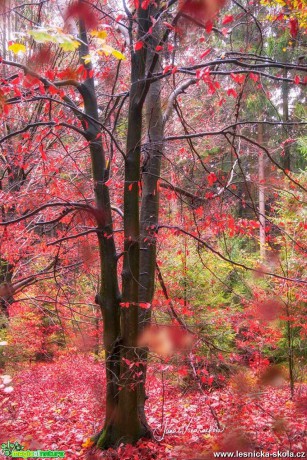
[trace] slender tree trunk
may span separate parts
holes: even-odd
[[[107,430],[103,432],[97,443],[100,448],[122,442],[134,443],[143,436],[147,434],[147,430],[140,420],[138,399],[140,390],[140,378],[137,374],[140,361],[142,357],[142,350],[138,347],[139,319],[140,244],[139,200],[140,190],[140,167],[142,132],[143,111],[146,89],[145,77],[146,73],[146,60],[147,48],[144,46],[137,51],[131,50],[131,82],[129,95],[130,99],[128,116],[127,147],[125,162],[124,209],[124,254],[122,278],[122,307],[120,313],[120,334],[117,364],[120,369],[120,376],[116,404],[116,413],[110,429],[106,426]],[[140,6],[137,12],[138,18],[138,25],[137,40],[142,40],[148,31],[151,24],[149,9],[145,10]]]
[[[106,355],[106,379],[107,383],[106,394],[106,409],[105,426],[96,441],[103,445],[112,445],[117,435],[115,428],[117,415],[118,393],[118,387],[120,371],[119,358],[120,328],[120,298],[117,273],[117,258],[113,230],[110,197],[107,185],[108,173],[101,137],[99,137],[100,127],[94,120],[98,120],[98,109],[93,77],[90,78],[91,64],[84,65],[88,72],[88,79],[81,85],[80,89],[84,102],[85,113],[89,118],[85,119],[90,152],[96,205],[96,217],[101,269],[101,283],[100,292],[97,299],[102,312],[104,325],[104,344]],[[87,34],[86,29],[82,21],[80,21],[80,37],[82,41],[80,48],[80,56],[88,55]]]
[[[266,255],[266,233],[265,228],[266,224],[265,209],[265,175],[264,154],[262,150],[259,151],[258,168],[259,195],[259,224],[260,222],[259,230],[260,252],[260,259],[264,262]],[[258,125],[258,142],[261,146],[263,143],[263,126],[260,122]]]
[[[144,150],[142,170],[142,196],[140,222],[141,248],[140,257],[140,269],[139,302],[147,304],[151,304],[153,299],[155,287],[156,255],[156,236],[159,212],[159,198],[158,181],[160,174],[163,146],[163,119],[161,107],[161,84],[159,80],[151,84],[147,96],[145,105],[147,129],[147,136],[146,145]],[[146,422],[145,411],[146,391],[145,387],[148,351],[145,348],[141,350],[141,358],[142,364],[141,368],[143,375],[139,388],[138,407],[139,417],[144,428],[150,435],[150,430]],[[159,27],[156,27],[150,41],[148,42],[147,67],[150,67],[155,49],[160,40],[160,32]],[[140,331],[146,327],[150,322],[151,318],[151,308],[147,309],[139,308],[139,325]],[[158,58],[155,71],[159,70],[160,62]]]
[[[129,112],[128,117],[127,150],[125,165],[124,212],[124,257],[122,279],[122,291],[123,304],[127,306],[121,310],[121,335],[122,339],[121,370],[121,384],[122,388],[119,395],[119,431],[124,441],[133,443],[146,434],[146,430],[139,417],[138,402],[138,397],[140,389],[140,378],[134,374],[139,368],[135,365],[142,360],[142,352],[137,343],[139,331],[139,296],[140,274],[140,224],[139,219],[140,170],[143,113],[146,67],[146,59],[147,49],[144,47],[136,52],[132,51],[132,63]],[[150,25],[149,11],[139,8],[138,14],[139,26],[137,40],[141,39],[146,33]]]
[[[289,120],[289,86],[288,82],[284,81],[283,80],[282,87],[282,98],[283,118],[283,122],[288,122]],[[291,164],[291,160],[290,145],[287,143],[285,143],[284,150],[283,165],[284,169],[289,170],[290,172]],[[283,129],[285,140],[288,138],[288,128],[285,124]],[[284,69],[283,74],[283,78],[287,78],[288,74],[287,69]]]
[[[288,346],[288,363],[289,375],[290,387],[291,399],[295,398],[294,397],[294,389],[295,385],[294,372],[294,363],[293,342],[293,333],[291,323],[290,321],[287,321],[286,330]],[[287,315],[290,315],[289,308],[288,304],[287,307]]]

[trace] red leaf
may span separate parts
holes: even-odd
[[[232,15],[226,15],[223,19],[222,24],[224,25],[232,22],[234,18],[233,17]]]
[[[202,22],[214,16],[225,3],[225,0],[216,0],[212,1],[202,0],[179,0],[179,7],[180,11],[194,18],[196,18]]]
[[[178,369],[178,374],[183,377],[187,376],[188,375],[188,371],[186,367],[185,367]]]
[[[205,24],[205,29],[207,33],[210,33],[211,32],[213,28],[213,24],[212,21],[207,21],[206,26]]]
[[[151,2],[151,0],[144,0],[141,4],[141,8],[145,10],[147,10]]]
[[[148,309],[151,307],[151,304],[147,302],[145,303],[146,302],[143,302],[139,303],[139,305],[141,308]]]
[[[231,73],[230,75],[231,77],[236,83],[241,84],[243,83],[245,79],[245,75],[243,75]]]
[[[112,179],[111,177],[109,180],[108,178],[108,182],[107,180],[104,185],[108,187],[109,186],[111,185]]]
[[[290,21],[290,33],[293,38],[295,38],[297,36],[298,32],[298,22],[297,18],[291,18]]]
[[[124,308],[129,308],[129,304],[130,306],[129,302],[122,302],[121,301],[120,306]]]
[[[40,144],[39,148],[41,155],[43,161],[46,161],[47,159],[46,153],[44,149],[42,144]]]
[[[208,182],[211,187],[217,180],[217,177],[214,172],[211,172],[207,177]]]
[[[236,91],[234,90],[236,89],[231,88],[227,90],[228,97],[229,96],[233,96],[235,99],[238,95]]]
[[[49,89],[48,87],[50,94],[55,95],[59,93],[59,90],[53,86],[49,86]]]
[[[134,47],[135,51],[137,51],[143,48],[144,44],[142,41],[138,41],[136,42]]]
[[[201,54],[200,59],[202,59],[209,54],[210,54],[210,53],[212,50],[212,48],[208,48],[206,51]]]
[[[163,71],[163,74],[165,74],[171,70],[172,69],[172,65],[169,65],[165,67]]]
[[[66,11],[65,17],[66,21],[70,18],[82,19],[87,27],[90,29],[94,29],[98,27],[99,21],[94,9],[92,8],[90,4],[76,1],[69,5]]]
[[[300,78],[297,74],[294,78],[294,80],[293,80],[295,84],[299,84],[300,82]]]
[[[249,75],[252,80],[256,82],[259,80],[259,75],[252,73],[249,74]]]

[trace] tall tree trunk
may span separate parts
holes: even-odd
[[[288,345],[288,363],[289,375],[289,379],[291,398],[292,400],[294,397],[295,388],[294,367],[294,359],[293,338],[293,334],[292,325],[289,319],[286,323],[286,333]],[[290,315],[290,309],[289,300],[286,305],[286,313],[289,318]]]
[[[288,82],[284,81],[283,80],[282,87],[282,98],[283,118],[283,122],[286,122],[285,123],[289,121],[289,86]],[[284,146],[284,150],[283,165],[284,169],[289,170],[290,172],[291,164],[291,160],[290,145],[286,142]],[[288,129],[287,125],[284,125],[283,129],[285,140],[288,138]],[[283,77],[286,79],[288,75],[287,69],[283,69]]]
[[[108,176],[108,172],[101,137],[99,137],[100,127],[94,120],[98,120],[98,109],[94,81],[90,75],[91,63],[85,65],[88,72],[88,79],[80,86],[80,91],[83,97],[85,113],[89,118],[85,118],[86,134],[89,142],[96,206],[97,210],[96,214],[101,270],[101,283],[100,292],[97,300],[102,311],[104,326],[104,344],[106,355],[106,378],[107,382],[106,395],[106,413],[104,429],[99,437],[101,443],[112,444],[115,436],[115,429],[118,399],[118,387],[120,371],[119,358],[120,326],[120,297],[118,285],[116,248],[114,240],[109,190],[106,184]],[[89,54],[86,29],[82,21],[80,21],[80,37],[82,41],[80,48],[80,57]]]
[[[266,251],[266,233],[265,228],[266,224],[265,209],[265,173],[264,158],[264,154],[261,148],[259,152],[258,163],[258,171],[259,193],[259,231],[260,253],[260,257],[261,261],[265,261]],[[261,146],[263,143],[263,124],[259,123],[258,126],[258,142]]]
[[[159,198],[158,181],[160,174],[163,146],[163,119],[161,105],[161,84],[159,79],[150,86],[145,103],[147,135],[146,144],[143,154],[142,175],[142,196],[140,220],[140,232],[141,238],[139,300],[142,303],[151,305],[153,300],[155,285],[156,255],[156,236],[159,212]],[[142,363],[141,370],[143,374],[139,388],[138,407],[139,417],[144,428],[150,435],[150,431],[146,422],[145,410],[146,393],[145,386],[147,366],[147,360],[148,350],[145,348],[141,350],[141,359]],[[148,43],[147,64],[148,69],[152,62],[154,51],[160,39],[160,28],[157,24],[151,39]],[[146,327],[150,322],[151,318],[151,308],[145,309],[139,307],[139,325],[140,331]],[[158,58],[155,71],[159,71],[160,61]]]
[[[98,440],[97,445],[101,448],[121,442],[134,443],[148,432],[140,420],[138,398],[140,386],[140,378],[136,374],[142,355],[142,351],[138,346],[139,320],[140,243],[139,201],[140,189],[140,166],[142,133],[143,107],[147,88],[145,83],[146,69],[146,59],[147,49],[145,44],[140,50],[131,49],[131,82],[129,94],[130,98],[128,117],[127,144],[125,163],[124,210],[124,255],[122,277],[122,307],[120,313],[120,328],[119,351],[117,357],[117,364],[120,368],[120,376],[116,404],[116,413],[109,429],[108,424]],[[138,23],[137,41],[143,40],[146,35],[151,24],[150,15],[150,8],[144,9],[140,6],[137,11]]]
[[[122,279],[122,292],[123,304],[127,306],[121,310],[121,335],[122,339],[121,368],[121,382],[122,388],[119,395],[119,428],[120,434],[126,442],[134,442],[147,433],[139,418],[138,397],[140,389],[140,378],[135,376],[135,372],[139,369],[134,365],[142,360],[142,352],[137,343],[139,331],[139,296],[140,274],[140,237],[139,206],[140,184],[140,168],[142,133],[143,112],[145,84],[147,48],[145,46],[136,52],[132,51],[132,60],[129,113],[128,117],[127,150],[125,165],[124,212],[124,257]],[[147,32],[151,23],[149,14],[149,10],[144,10],[140,7],[138,11],[138,29],[137,40],[141,40]]]
[[[104,325],[104,341],[106,352],[107,392],[106,417],[104,428],[94,439],[97,446],[103,449],[121,442],[133,443],[143,436],[149,435],[150,431],[146,422],[144,409],[145,397],[145,384],[147,351],[137,346],[139,332],[150,319],[150,312],[141,308],[140,303],[151,303],[154,291],[156,252],[155,233],[158,216],[158,203],[157,182],[160,172],[163,127],[160,100],[160,82],[147,87],[146,72],[151,66],[157,38],[156,33],[139,49],[135,51],[131,45],[131,77],[125,169],[124,204],[124,255],[122,277],[122,309],[119,300],[115,245],[112,230],[111,207],[108,188],[105,184],[108,179],[104,152],[99,134],[98,116],[97,103],[93,78],[89,77],[79,88],[84,100],[85,113],[92,118],[86,120],[85,126],[90,146],[97,211],[98,233],[101,264],[101,290],[98,300],[103,313]],[[144,169],[141,214],[141,225],[139,205],[141,188],[141,152],[143,121],[143,108],[146,99],[149,147],[148,161]],[[137,12],[138,22],[137,41],[144,40],[151,25],[150,16],[154,14],[154,6],[144,10],[140,5]],[[82,41],[80,48],[80,57],[88,54],[86,30],[81,20],[80,25],[80,37]],[[140,372],[140,362],[142,362],[143,379],[135,373]],[[86,68],[90,72],[92,64],[87,64]]]

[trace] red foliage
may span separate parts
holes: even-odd
[[[99,21],[94,9],[87,3],[76,1],[71,3],[68,7],[66,11],[66,20],[70,18],[75,18],[79,20],[82,19],[88,29],[94,29],[98,27]]]
[[[212,18],[225,4],[225,0],[180,0],[179,4],[179,8],[181,12],[186,14],[198,20],[202,21],[206,21]]]
[[[66,354],[53,364],[34,364],[26,369],[22,369],[14,375],[11,384],[15,390],[9,394],[0,392],[0,443],[15,439],[28,449],[53,449],[66,451],[66,458],[73,460],[84,458],[91,460],[103,458],[116,460],[123,459],[177,459],[194,458],[196,450],[200,458],[211,458],[213,451],[251,450],[284,451],[291,449],[295,452],[304,450],[304,411],[303,406],[306,402],[306,385],[297,390],[297,402],[292,402],[289,398],[288,388],[284,387],[278,389],[267,385],[260,393],[254,374],[246,372],[232,381],[227,389],[212,392],[180,394],[174,379],[161,379],[161,372],[170,377],[174,370],[172,366],[155,366],[149,369],[148,386],[150,401],[147,411],[148,420],[158,441],[154,440],[148,441],[141,440],[136,446],[120,446],[118,450],[110,449],[105,453],[96,452],[83,446],[85,440],[102,427],[104,412],[103,398],[105,381],[103,366],[88,356]],[[221,433],[217,428],[210,407],[214,409],[222,426]],[[182,372],[179,378],[184,378],[187,372]]]
[[[136,42],[134,47],[135,51],[137,51],[143,48],[144,44],[142,41],[137,41],[139,42]]]
[[[293,38],[295,38],[297,36],[299,28],[298,23],[298,22],[297,18],[290,18],[290,33]]]

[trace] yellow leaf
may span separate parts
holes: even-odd
[[[91,56],[89,53],[88,55],[82,56],[82,60],[83,59],[85,64],[89,64],[91,61]]]
[[[116,50],[110,46],[106,44],[102,44],[104,45],[96,52],[100,55],[104,53],[107,57],[108,56],[111,54],[115,57],[120,60],[122,60],[126,59],[124,55],[120,52]]]
[[[20,52],[24,53],[26,50],[26,49],[25,45],[18,43],[12,43],[8,48],[8,50],[12,51],[14,54],[18,54]]]
[[[101,30],[99,31],[95,30],[91,32],[91,35],[97,38],[101,39],[105,39],[107,36],[107,32],[105,30]]]
[[[92,438],[90,438],[86,439],[82,444],[83,449],[84,448],[88,448],[91,447],[94,443],[95,442],[90,439]]]
[[[80,45],[80,43],[74,40],[67,39],[59,43],[60,47],[62,48],[64,52],[73,51],[75,51]]]
[[[114,49],[112,52],[112,55],[116,58],[120,60],[124,60],[126,59],[124,55],[120,52]]]

